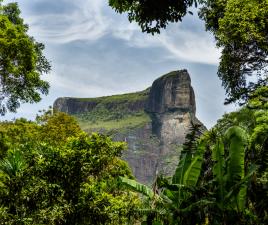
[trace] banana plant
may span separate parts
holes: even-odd
[[[171,218],[168,224],[173,224],[172,219],[173,215],[180,207],[182,202],[186,200],[190,195],[191,191],[191,187],[195,187],[198,181],[200,175],[203,159],[203,155],[205,151],[205,143],[203,139],[196,141],[195,138],[196,136],[194,128],[189,136],[190,137],[184,146],[184,151],[182,152],[182,156],[171,182],[167,179],[159,176],[156,180],[156,185],[159,189],[155,188],[152,189],[145,185],[139,183],[139,182],[122,177],[120,177],[120,181],[131,189],[143,195],[148,197],[151,201],[151,209],[146,212],[160,212],[167,218]],[[162,224],[161,221],[154,220],[154,223]],[[147,221],[147,224],[151,224],[152,221]],[[158,210],[155,208],[159,207]]]
[[[229,207],[238,211],[242,211],[244,209],[246,194],[246,186],[244,182],[243,183],[245,177],[244,168],[245,153],[247,142],[247,136],[245,130],[237,126],[234,126],[229,128],[226,132],[224,137],[218,137],[214,146],[212,150],[212,159],[214,162],[213,170],[214,180],[214,192],[216,196],[217,204],[219,208],[223,210],[229,205]],[[228,161],[226,161],[224,150],[225,148],[229,154],[227,157]]]
[[[233,215],[237,218],[242,218],[245,212],[245,205],[247,197],[247,193],[248,183],[256,170],[256,166],[253,166],[247,170],[245,174],[245,154],[248,144],[248,136],[245,130],[238,126],[232,126],[227,130],[223,136],[219,135],[214,141],[214,145],[212,147],[212,152],[213,168],[212,166],[213,179],[209,187],[213,197],[215,200],[211,210],[216,210],[210,214],[210,220],[213,224],[222,221],[223,224],[230,224],[229,214]],[[214,217],[218,214],[218,218]],[[241,224],[237,221],[238,224]]]
[[[167,224],[181,224],[184,218],[178,218],[178,214],[183,215],[192,212],[197,209],[201,211],[207,207],[213,210],[219,209],[222,217],[227,212],[234,212],[238,215],[244,211],[247,191],[247,183],[256,169],[254,168],[250,169],[245,175],[245,152],[248,140],[245,130],[237,126],[233,126],[228,129],[224,136],[218,135],[214,140],[214,144],[212,147],[212,159],[213,163],[212,167],[213,179],[205,184],[198,182],[201,178],[204,155],[208,144],[212,144],[205,135],[191,144],[191,148],[184,148],[181,158],[171,182],[164,178],[158,179],[158,192],[152,189],[135,181],[125,178],[121,178],[121,181],[129,186],[134,190],[144,195],[153,200],[155,206],[157,206],[157,202],[161,202],[162,206],[167,209],[166,216],[172,219]],[[217,219],[213,218],[213,213],[209,216],[209,212],[205,212],[206,216],[200,221],[210,221],[217,224]],[[205,195],[199,196],[198,190],[204,190]],[[227,224],[226,220],[224,223]]]
[[[227,179],[226,183],[232,187],[233,187],[239,182],[243,180],[245,176],[245,170],[244,166],[245,156],[245,152],[248,140],[246,132],[242,128],[235,126],[228,129],[225,136],[228,142],[229,154],[230,159],[228,164],[227,173]],[[235,195],[234,200],[238,211],[242,211],[244,209],[246,196],[246,188],[247,188],[245,184],[242,184],[239,191]]]

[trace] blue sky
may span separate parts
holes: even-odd
[[[93,97],[131,92],[142,90],[150,86],[155,79],[168,72],[186,68],[190,74],[196,97],[197,109],[197,117],[208,127],[213,126],[223,113],[236,109],[234,106],[223,106],[225,92],[217,76],[217,67],[220,55],[220,50],[216,48],[212,35],[205,31],[204,23],[198,19],[196,14],[187,16],[182,23],[172,24],[159,35],[152,36],[141,32],[136,24],[128,22],[126,15],[116,14],[108,5],[108,0],[32,0],[30,1],[18,1],[24,20],[30,27],[29,33],[46,46],[45,54],[52,64],[52,72],[48,75],[43,76],[43,79],[48,80],[51,86],[49,95],[44,97],[39,104],[23,104],[16,114],[8,113],[3,119],[9,119],[22,116],[30,119],[34,118],[39,109],[46,109],[58,97],[66,96],[83,97]]]

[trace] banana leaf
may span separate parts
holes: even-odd
[[[157,195],[153,192],[153,190],[149,188],[149,187],[134,180],[123,177],[119,177],[120,182],[127,186],[133,190],[146,196],[150,198],[151,199]]]
[[[239,211],[242,211],[244,208],[246,200],[247,189],[248,183],[253,175],[257,171],[258,167],[256,165],[252,165],[249,170],[249,171],[246,176],[230,188],[229,192],[225,195],[225,203],[233,201]],[[234,208],[233,206],[232,208]]]
[[[175,173],[172,178],[172,183],[175,184],[183,184],[183,179],[184,175],[191,163],[192,159],[192,153],[190,152],[185,152],[180,160],[175,172]]]
[[[193,159],[187,170],[184,175],[183,180],[183,184],[186,185],[190,186],[194,186],[196,185],[199,178],[203,161],[203,157],[205,150],[205,144],[202,140],[198,145],[196,155]]]
[[[214,179],[218,185],[216,190],[219,197],[218,198],[218,203],[220,207],[221,208],[225,207],[224,206],[225,188],[225,183],[224,179],[225,175],[225,169],[224,171],[225,166],[224,151],[224,146],[221,138],[220,138],[217,140],[212,152],[212,160],[215,162],[213,167],[213,171]]]
[[[233,126],[226,131],[225,137],[229,145],[229,155],[230,159],[228,167],[228,176],[227,174],[229,184],[231,184],[231,185],[244,178],[244,164],[245,152],[245,148],[247,144],[247,136],[245,131],[241,128],[237,126]]]

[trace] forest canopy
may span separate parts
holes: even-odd
[[[51,225],[66,224],[126,224],[131,217],[135,217],[135,211],[140,203],[138,196],[120,185],[118,176],[133,178],[128,165],[120,157],[125,147],[125,143],[114,142],[109,138],[99,134],[88,135],[81,130],[74,118],[63,113],[56,113],[52,115],[50,111],[42,115],[35,121],[28,121],[22,118],[12,122],[0,122],[0,224],[14,225],[21,224],[27,225],[38,224],[47,224]]]

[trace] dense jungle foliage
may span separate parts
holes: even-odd
[[[145,224],[181,224],[185,225],[206,224],[222,224],[226,225],[237,224],[244,224],[251,225],[256,224],[263,225],[268,223],[268,114],[268,87],[262,87],[250,96],[250,100],[246,106],[238,111],[224,115],[213,128],[200,136],[198,126],[194,126],[187,137],[179,164],[173,177],[169,178],[159,176],[154,184],[152,189],[135,181],[122,177],[121,181],[131,189],[141,193],[147,197],[146,204],[143,211],[146,216]]]
[[[202,224],[261,224],[268,224],[268,87],[262,87],[255,92],[246,106],[238,111],[224,115],[213,128],[200,136],[199,126],[193,126],[187,137],[179,163],[173,177],[164,177],[159,175],[151,188],[135,181],[126,163],[120,159],[121,153],[125,147],[125,143],[113,142],[108,137],[97,134],[87,135],[79,127],[75,119],[63,113],[53,113],[47,111],[38,116],[34,122],[23,119],[19,119],[12,122],[1,122],[0,127],[0,224],[141,224],[187,224],[191,225]]]
[[[0,127],[0,206],[0,224],[82,224],[127,224],[129,220],[135,216],[135,211],[141,202],[136,195],[120,186],[118,176],[133,178],[127,164],[120,159],[121,153],[125,148],[125,143],[113,142],[107,137],[97,134],[89,136],[80,129],[76,121],[71,117],[63,113],[51,114],[49,110],[32,122],[24,119],[19,119],[12,122],[1,122]]]

